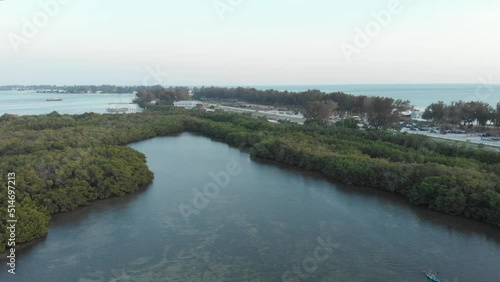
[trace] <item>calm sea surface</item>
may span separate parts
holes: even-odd
[[[428,269],[439,271],[442,281],[470,282],[500,281],[500,228],[465,219],[445,215],[410,205],[393,194],[366,188],[342,185],[330,182],[318,175],[266,163],[251,160],[248,154],[203,137],[186,133],[179,136],[156,138],[130,145],[147,155],[149,167],[155,172],[154,182],[145,191],[124,197],[99,201],[88,207],[55,216],[47,237],[17,252],[17,272],[15,276],[8,274],[4,262],[0,261],[0,281],[52,282],[57,281],[253,281],[346,281],[352,282],[427,281],[421,271]],[[228,164],[237,165],[241,173],[230,177],[228,185],[217,193],[213,183],[208,192],[213,195],[203,202],[193,188],[201,189],[214,182],[208,173],[226,171]],[[179,204],[198,210],[187,222],[180,211]]]
[[[0,115],[6,114],[31,115],[46,114],[55,111],[61,114],[82,114],[86,112],[105,113],[107,108],[128,108],[131,110],[137,109],[137,105],[130,104],[135,97],[135,94],[66,94],[38,93],[23,91],[0,91]],[[59,98],[64,101],[46,101],[50,98]]]

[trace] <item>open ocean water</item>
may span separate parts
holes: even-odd
[[[0,115],[6,114],[31,115],[47,114],[53,111],[56,111],[61,114],[82,114],[86,112],[105,113],[108,108],[127,108],[132,112],[139,107],[135,104],[131,104],[136,95],[132,94],[64,94],[42,93],[36,93],[32,91],[0,91]],[[61,99],[63,101],[47,101],[48,98]]]

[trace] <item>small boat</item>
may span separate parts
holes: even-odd
[[[63,101],[63,99],[57,98],[50,98],[45,101]]]
[[[437,276],[437,274],[434,274],[430,271],[424,271],[424,273],[429,280],[436,282],[440,282],[440,280]]]
[[[129,108],[123,107],[121,108],[108,108],[106,111],[110,113],[117,113],[122,112],[124,113],[129,111]]]

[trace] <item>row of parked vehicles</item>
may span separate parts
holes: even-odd
[[[406,124],[404,125],[402,126],[406,128],[407,128],[412,131],[429,131],[432,129],[426,126],[420,126],[413,124]]]
[[[500,141],[500,137],[491,136],[493,135],[490,133],[483,133],[478,135],[481,137],[481,140],[488,141]]]
[[[433,133],[446,134],[465,134],[466,132],[462,130],[453,129],[447,130],[439,128],[434,128],[425,126],[411,125],[405,125],[403,126],[407,128],[411,131],[420,131]]]
[[[462,130],[450,129],[452,130],[445,130],[441,129],[439,132],[439,133],[444,134],[466,134],[466,131]]]
[[[412,124],[403,124],[403,127],[407,128],[411,131],[416,131],[427,132],[446,135],[447,134],[466,134],[467,132],[463,130],[455,129],[446,129],[430,127],[424,125]],[[494,136],[490,133],[479,133],[477,136],[481,138],[481,140],[488,141],[500,141],[500,137],[496,137]]]

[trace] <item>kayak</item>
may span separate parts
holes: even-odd
[[[424,272],[428,279],[430,279],[432,281],[436,282],[440,282],[440,279],[434,274],[430,274],[426,272]]]

